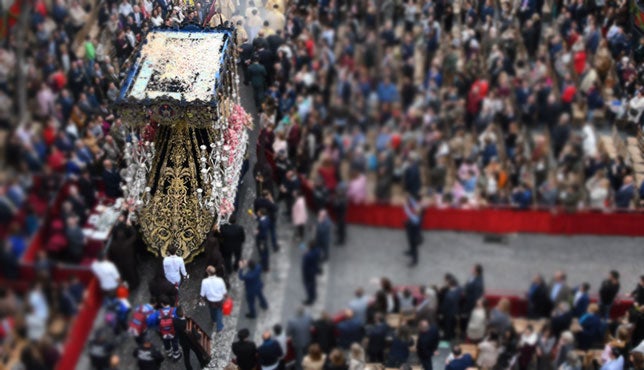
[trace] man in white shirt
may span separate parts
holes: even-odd
[[[181,282],[182,277],[188,280],[189,276],[187,273],[185,268],[185,264],[183,258],[177,255],[177,246],[170,246],[168,250],[169,255],[163,259],[163,264],[164,272],[166,279],[178,288]]]
[[[220,333],[223,329],[223,318],[222,305],[227,293],[226,285],[222,279],[216,275],[216,269],[212,266],[208,266],[206,270],[207,277],[202,280],[200,292],[201,300],[207,303],[210,311],[212,321],[216,324],[216,331]]]
[[[91,264],[91,270],[97,278],[101,289],[105,295],[113,297],[116,290],[121,280],[120,275],[115,265],[111,261],[107,260],[104,253],[101,253],[96,261]]]

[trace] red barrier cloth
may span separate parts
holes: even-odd
[[[60,359],[55,370],[64,370],[76,368],[77,362],[89,337],[96,317],[101,305],[101,296],[96,279],[92,279],[87,289],[87,295],[77,316],[74,320],[68,333],[66,342]]]
[[[585,234],[600,235],[644,236],[644,213],[607,213],[593,212],[559,213],[541,210],[495,209],[465,210],[459,209],[442,209],[430,208],[425,210],[423,221],[423,230],[442,230],[465,231],[487,233],[537,233],[561,235],[580,235]],[[348,207],[347,218],[348,223],[365,225],[377,227],[404,228],[405,217],[402,207],[383,204],[373,204],[361,205],[353,204]]]

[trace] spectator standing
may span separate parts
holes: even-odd
[[[256,318],[255,299],[259,300],[260,307],[265,310],[268,309],[268,304],[263,293],[263,284],[261,278],[261,266],[257,265],[253,260],[248,261],[240,261],[238,275],[240,280],[244,282],[246,294],[246,300],[249,307],[249,311],[246,315],[247,318],[252,319]]]
[[[319,264],[319,252],[315,246],[314,241],[310,241],[308,245],[306,253],[302,256],[302,277],[304,286],[306,293],[306,299],[302,304],[311,305],[317,300],[316,278],[319,272],[320,267]]]
[[[416,194],[408,194],[404,209],[407,219],[405,223],[408,245],[408,250],[404,253],[411,257],[410,267],[416,266],[418,262],[418,247],[422,242],[421,225],[422,221],[421,208]]]
[[[264,272],[268,272],[270,269],[270,253],[268,245],[268,239],[270,231],[270,220],[266,213],[266,209],[258,209],[256,218],[257,224],[255,235],[256,247],[259,253],[260,257],[260,263]]]
[[[193,333],[187,330],[187,326],[188,320],[182,307],[180,305],[176,310],[176,316],[173,321],[176,338],[178,338],[179,344],[183,352],[184,365],[186,370],[192,370],[192,367],[190,359],[190,355],[191,351],[194,352],[197,357],[199,363],[202,368],[207,367],[210,359],[209,355],[195,344],[196,338],[192,337]]]
[[[154,347],[152,343],[148,340],[145,340],[144,343],[134,350],[133,355],[137,360],[139,370],[159,370],[164,359],[164,358],[160,351]]]
[[[304,354],[311,342],[311,335],[312,319],[305,311],[303,307],[299,307],[296,313],[296,316],[288,322],[286,331],[291,340],[291,343],[295,352],[295,368],[301,370]]]
[[[247,340],[250,334],[248,329],[239,329],[237,336],[238,340],[232,344],[232,351],[235,356],[237,364],[240,370],[255,370],[257,366],[257,355],[258,355],[256,346],[254,342]]]
[[[580,318],[587,310],[590,300],[588,292],[589,292],[590,286],[588,283],[585,282],[580,285],[575,293],[573,300],[573,304],[572,309],[574,317]]]
[[[262,344],[258,347],[257,352],[257,358],[262,370],[273,370],[277,368],[279,364],[280,360],[284,354],[278,342],[272,338],[270,331],[265,331],[262,336]]]
[[[424,370],[432,370],[433,368],[432,362],[434,354],[437,351],[440,338],[438,329],[436,325],[430,325],[427,320],[424,320],[419,323],[419,332],[416,347],[416,352],[419,359]]]
[[[231,269],[237,270],[241,259],[242,248],[245,241],[245,232],[243,227],[237,224],[235,214],[229,218],[229,223],[225,224],[220,227],[221,247],[221,253],[224,260],[224,265],[229,272]],[[231,265],[232,258],[234,260]]]
[[[599,312],[601,317],[605,320],[609,319],[611,309],[620,288],[620,281],[619,283],[620,276],[619,272],[615,270],[611,270],[608,275],[607,279],[603,281],[600,287],[599,294]]]
[[[322,208],[318,213],[317,221],[315,228],[315,242],[316,246],[320,253],[320,258],[322,262],[326,262],[329,257],[329,249],[331,241],[331,230],[332,226],[331,221],[326,210]]]
[[[201,284],[200,295],[202,302],[206,303],[210,312],[211,319],[214,324],[217,334],[223,330],[223,317],[222,308],[223,302],[226,297],[227,293],[225,282],[220,277],[216,276],[216,270],[214,266],[207,266],[206,271],[207,277],[203,279]]]

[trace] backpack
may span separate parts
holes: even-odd
[[[113,329],[117,328],[118,321],[118,317],[119,303],[116,299],[107,304],[105,313],[104,318],[105,325]]]
[[[146,321],[148,314],[145,309],[145,305],[142,305],[134,312],[129,324],[128,331],[131,335],[137,337],[141,335],[147,328],[147,323]]]
[[[160,312],[159,330],[161,335],[163,339],[169,338],[173,338],[175,335],[174,323],[173,321],[174,307],[169,309],[161,309]]]

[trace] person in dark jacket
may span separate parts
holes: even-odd
[[[345,319],[337,324],[337,332],[338,346],[345,350],[349,350],[352,343],[356,342],[360,344],[364,335],[364,329],[362,325],[354,318],[352,310],[345,310]]]
[[[328,260],[329,256],[329,249],[331,242],[331,232],[332,224],[328,215],[327,211],[325,209],[321,209],[318,213],[318,216],[315,228],[315,244],[320,253],[320,258],[323,262]]]
[[[268,272],[270,268],[270,263],[269,259],[270,257],[268,245],[268,239],[270,231],[270,220],[266,214],[266,210],[260,208],[257,212],[256,244],[256,247],[259,253],[260,257],[261,265],[264,272]]]
[[[408,165],[405,169],[403,175],[403,180],[404,188],[405,192],[412,194],[419,194],[422,186],[420,171],[419,159],[417,153],[411,152],[409,155],[409,159],[410,163]]]
[[[574,296],[573,305],[572,309],[574,317],[579,318],[586,312],[590,302],[589,294],[588,294],[590,287],[589,283],[583,282],[579,287]]]
[[[387,339],[392,330],[385,321],[383,314],[377,313],[374,318],[375,324],[367,330],[368,344],[366,350],[370,362],[384,362],[384,354],[387,343]]]
[[[571,324],[573,319],[573,315],[568,302],[561,302],[553,311],[551,319],[551,328],[552,332],[555,337],[559,337],[560,334],[565,331],[569,328]]]
[[[257,198],[254,202],[254,211],[257,212],[260,208],[265,210],[270,221],[270,226],[269,230],[271,243],[274,251],[277,252],[279,251],[279,246],[277,242],[277,234],[276,229],[277,221],[278,207],[274,201],[270,191],[268,190],[262,190],[262,196]]]
[[[599,314],[599,308],[597,304],[593,303],[588,306],[587,313],[582,316],[579,320],[579,325],[582,327],[582,331],[576,334],[577,343],[580,350],[589,350],[593,345],[601,343],[603,341],[605,330],[605,326]]]
[[[249,307],[249,311],[246,315],[247,318],[252,319],[256,318],[255,299],[259,300],[260,307],[265,310],[268,309],[268,304],[263,293],[263,284],[261,278],[261,266],[257,265],[252,259],[248,261],[240,261],[238,275],[240,280],[244,282],[246,294],[246,300]],[[244,272],[244,267],[247,270]]]
[[[257,57],[253,57],[252,62],[247,70],[249,79],[254,92],[255,105],[257,109],[261,111],[261,105],[264,100],[267,83],[268,75],[267,70],[259,61]]]
[[[475,264],[472,269],[472,274],[464,286],[464,302],[462,314],[461,328],[466,328],[472,311],[476,305],[477,301],[484,295],[483,267],[479,264]]]
[[[163,355],[161,353],[157,348],[153,347],[152,343],[148,340],[145,340],[141,346],[134,350],[133,355],[137,360],[139,370],[159,370],[164,359]]]
[[[156,302],[160,302],[163,297],[167,297],[172,302],[177,302],[178,296],[178,291],[176,287],[165,278],[164,273],[162,268],[158,269],[155,277],[148,285],[150,295],[154,298]]]
[[[187,329],[187,322],[188,322],[183,309],[180,305],[176,310],[176,318],[173,319],[173,323],[178,340],[183,352],[184,365],[186,370],[192,370],[190,358],[190,352],[193,351],[197,357],[200,365],[203,368],[207,367],[210,359],[204,352],[203,349],[196,347],[195,339],[190,337],[191,333]]]
[[[410,347],[414,345],[414,341],[411,337],[409,327],[404,325],[399,328],[393,339],[387,356],[386,367],[391,368],[397,368],[408,361],[410,353]]]
[[[470,354],[463,354],[460,345],[454,345],[452,351],[453,359],[446,364],[445,370],[465,370],[468,368],[476,366]]]
[[[228,275],[232,272],[232,267],[228,268],[226,267],[224,258],[221,252],[219,240],[219,232],[214,229],[208,233],[204,242],[204,250],[206,257],[206,265],[215,267],[217,272],[217,276],[221,277],[222,279],[227,280]]]
[[[220,250],[224,260],[224,265],[229,272],[232,269],[237,270],[241,257],[242,248],[245,241],[245,233],[244,228],[236,223],[236,218],[234,215],[229,218],[229,223],[221,226],[219,234],[221,239]],[[234,263],[230,260],[234,258]]]
[[[96,370],[105,370],[109,369],[110,362],[110,358],[115,348],[115,344],[108,339],[106,327],[98,330],[94,338],[88,343],[88,352],[92,368]]]
[[[128,283],[128,287],[132,290],[137,288],[140,283],[139,271],[137,267],[138,259],[136,252],[136,247],[137,235],[133,232],[128,235],[127,231],[127,227],[131,227],[128,220],[125,228],[115,228],[112,241],[108,250],[108,255],[110,260],[113,261],[123,279]]]
[[[532,319],[546,318],[550,316],[551,306],[550,299],[548,295],[548,290],[542,275],[538,274],[534,276],[534,277],[527,294],[528,302],[528,317]]]
[[[121,183],[121,177],[117,170],[113,168],[113,164],[110,160],[106,160],[103,162],[104,168],[102,175],[102,177],[104,184],[105,190],[105,194],[109,197],[115,199],[122,196]]]
[[[316,292],[316,279],[319,269],[319,252],[315,247],[315,241],[309,242],[307,251],[302,258],[302,275],[305,291],[306,289],[306,300],[302,303],[306,305],[311,305],[315,302],[317,297]]]
[[[264,368],[269,367],[273,367],[277,365],[284,354],[280,345],[274,338],[273,340],[270,330],[266,330],[262,335],[263,343],[258,347],[257,351],[259,364]]]
[[[609,274],[607,279],[603,281],[600,287],[599,294],[599,312],[601,317],[606,320],[609,318],[610,313],[612,306],[619,291],[620,287],[620,281],[619,283],[620,276],[619,272],[615,270],[611,270]]]
[[[436,325],[430,325],[428,321],[424,320],[419,323],[419,332],[416,347],[417,355],[424,370],[432,370],[432,359],[438,347],[440,339],[439,331]]]
[[[641,306],[644,305],[644,275],[641,275],[638,283],[636,287],[630,294],[634,301],[637,306]]]
[[[324,353],[327,354],[335,347],[336,343],[335,332],[336,328],[334,323],[328,313],[323,311],[321,314],[320,318],[313,323],[313,332],[312,343],[318,344]]]
[[[454,333],[456,324],[457,316],[460,311],[460,305],[462,290],[458,285],[456,278],[448,273],[445,277],[446,286],[444,289],[445,292],[440,305],[439,310],[442,316],[445,339],[450,340],[454,337]]]
[[[247,340],[250,334],[248,329],[243,329],[239,330],[237,336],[239,340],[232,344],[232,351],[236,358],[236,362],[240,370],[252,370],[256,369],[257,365],[257,349],[255,344],[251,341]]]

